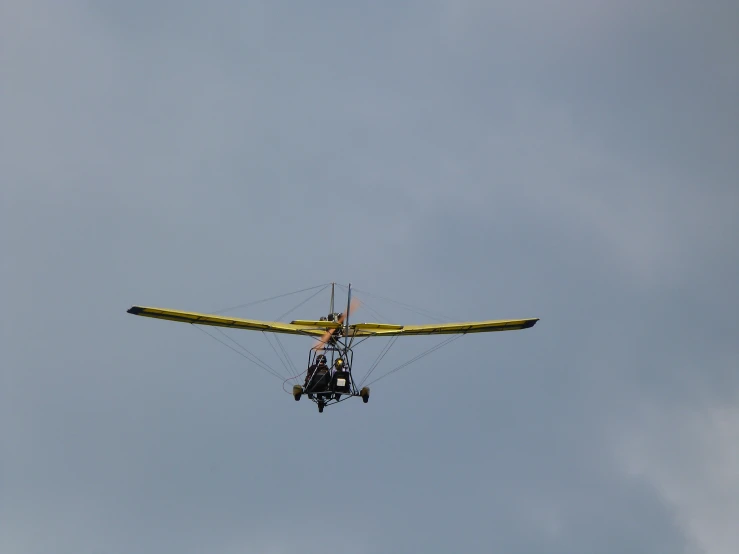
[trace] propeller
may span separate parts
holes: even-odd
[[[325,333],[318,341],[312,349],[315,350],[322,350],[333,334],[337,329],[328,329]],[[345,320],[347,315],[350,314],[358,308],[362,304],[359,300],[355,298],[350,303],[347,314],[343,313],[339,315],[336,321],[342,325]]]

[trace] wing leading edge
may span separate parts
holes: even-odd
[[[411,325],[399,326],[395,329],[384,329],[382,324],[378,324],[376,329],[372,328],[370,324],[357,324],[361,327],[356,334],[363,335],[388,336],[454,334],[460,334],[517,330],[527,329],[534,326],[540,318],[527,318],[529,319],[505,320],[493,320],[474,322],[460,322],[440,324]]]
[[[149,307],[132,306],[127,312],[135,315],[192,324],[299,335],[321,336],[329,329],[338,327],[339,323],[324,321],[296,320],[291,323],[273,322],[228,317],[217,315]],[[367,336],[403,336],[449,334],[460,334],[520,330],[532,327],[538,322],[539,318],[510,320],[493,320],[474,322],[462,322],[439,324],[411,325],[406,326],[380,323],[359,323],[349,325],[350,335],[362,337]]]
[[[320,336],[324,334],[325,329],[317,326],[308,326],[291,324],[279,322],[272,322],[228,317],[209,314],[149,307],[132,306],[126,313],[140,316],[186,323],[238,329],[303,335]]]

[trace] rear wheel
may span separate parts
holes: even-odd
[[[303,387],[299,385],[295,385],[294,387],[293,385],[293,394],[295,401],[299,401],[303,393]]]
[[[360,392],[360,396],[361,396],[364,403],[368,403],[370,392],[370,391],[369,387],[363,387]]]

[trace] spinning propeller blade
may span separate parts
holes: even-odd
[[[323,348],[328,341],[336,330],[337,329],[330,329],[321,337],[313,348],[313,350],[323,350]],[[356,298],[351,301],[348,311],[349,315],[360,306],[361,302]],[[347,314],[341,313],[337,320],[338,323],[343,324],[345,320]]]

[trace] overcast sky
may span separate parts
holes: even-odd
[[[0,552],[16,554],[430,552],[734,554],[739,551],[739,216],[739,9],[734,1],[492,2],[87,1],[3,0],[0,4],[0,168],[3,307],[0,376]],[[346,402],[318,414],[314,403],[293,401],[278,379],[191,326],[126,315],[131,304],[213,311],[333,281],[354,286],[364,303],[356,318],[422,324],[433,319],[377,297],[387,297],[457,320],[540,317],[537,327],[524,331],[466,336],[372,385],[372,400]],[[328,311],[328,287],[229,312],[244,317],[275,318],[308,299],[285,319],[318,317]],[[441,341],[409,336],[397,341],[370,380]],[[229,334],[287,378],[290,374],[260,332]],[[303,369],[311,341],[291,336],[280,339],[297,369]],[[354,373],[366,375],[385,342],[359,346]]]

